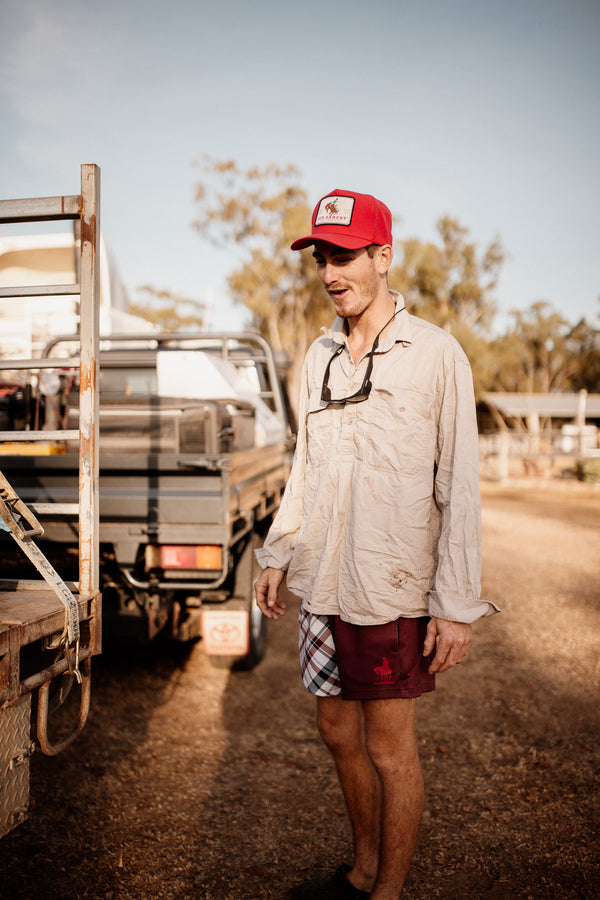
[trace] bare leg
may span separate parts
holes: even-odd
[[[360,701],[344,701],[339,697],[317,698],[317,723],[320,734],[334,759],[348,811],[353,833],[355,858],[353,868],[348,877],[350,882],[360,890],[370,891],[374,885],[378,869],[379,847],[379,830],[381,818],[380,793],[380,780],[366,751],[363,713]]]
[[[410,866],[416,843],[418,829],[422,814],[424,795],[423,779],[415,736],[415,700],[390,699],[363,701],[365,721],[367,750],[380,779],[382,794],[382,807],[379,868],[376,882],[371,895],[371,900],[398,900]]]

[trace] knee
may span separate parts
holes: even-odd
[[[374,767],[382,778],[389,776],[400,777],[404,773],[420,770],[420,763],[416,742],[411,736],[404,740],[390,742],[385,735],[369,735],[367,739],[367,752]]]
[[[317,707],[317,725],[320,736],[329,750],[334,756],[343,753],[351,753],[361,748],[362,744],[360,722],[358,712],[351,701],[344,701],[340,698],[327,698],[325,702],[320,702]]]

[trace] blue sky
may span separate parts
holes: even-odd
[[[379,195],[401,221],[395,236],[434,239],[436,221],[444,212],[456,216],[483,248],[498,235],[509,254],[498,293],[501,329],[508,311],[545,299],[573,322],[583,315],[594,322],[600,310],[600,196],[598,175],[600,139],[600,3],[596,0],[445,0],[381,0],[373,5],[360,0],[307,0],[303,3],[184,0],[104,0],[100,5],[71,0],[0,0],[0,198],[79,193],[79,164],[96,162],[102,169],[102,229],[132,296],[142,283],[213,303],[212,327],[242,327],[245,311],[229,303],[224,278],[240,259],[216,250],[192,230],[194,185],[201,173],[195,164],[204,155],[237,160],[241,165],[296,164],[312,200],[335,188],[349,188]]]

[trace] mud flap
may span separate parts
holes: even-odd
[[[249,614],[247,610],[235,609],[231,610],[202,610],[202,636],[206,652],[211,656],[245,656],[249,651]]]

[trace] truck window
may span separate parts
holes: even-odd
[[[103,367],[100,372],[100,394],[114,393],[123,394],[128,396],[143,395],[157,395],[157,380],[155,368],[131,368]]]

